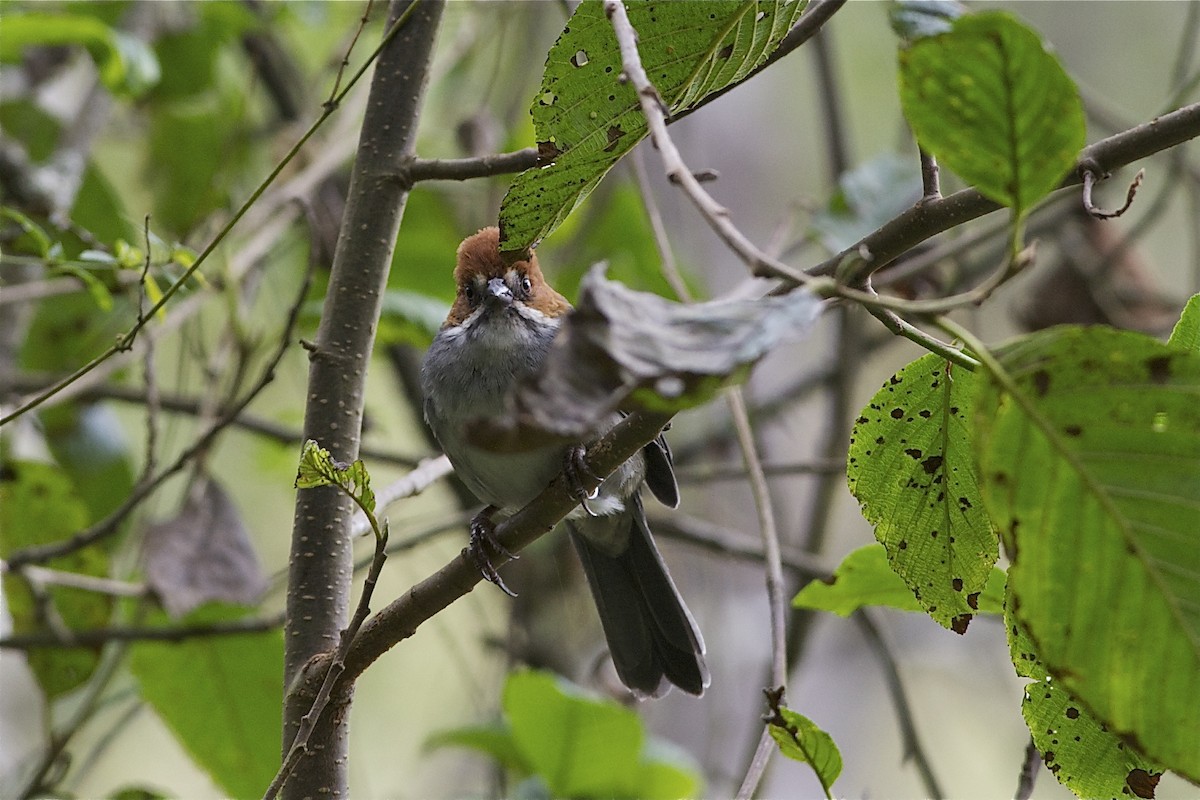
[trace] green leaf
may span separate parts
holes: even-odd
[[[548,55],[540,90],[531,107],[537,141],[545,163],[519,175],[504,198],[500,212],[501,246],[505,251],[518,251],[534,245],[554,230],[595,187],[612,166],[648,133],[633,85],[618,81],[623,69],[615,35],[599,0],[585,0],[576,10]],[[804,8],[802,0],[667,2],[628,2],[629,19],[639,35],[639,50],[645,70],[672,113],[681,113],[714,92],[741,81],[770,55]]]
[[[196,101],[167,105],[152,116],[146,169],[155,197],[155,223],[175,235],[184,236],[206,215],[229,202],[230,174],[244,165],[245,143],[238,135],[236,125],[242,112],[240,104],[231,97],[219,97],[215,93],[202,95]]]
[[[505,723],[496,723],[473,726],[467,726],[439,732],[428,738],[425,743],[426,748],[433,749],[450,746],[466,747],[489,755],[502,765],[521,775],[528,775],[532,773],[532,768],[518,747],[510,729]]]
[[[26,48],[45,45],[83,45],[96,63],[102,83],[115,94],[127,97],[136,97],[156,85],[160,75],[159,65],[148,45],[133,36],[112,28],[93,16],[65,14],[9,13],[0,29],[0,61],[11,62],[18,60]]]
[[[900,213],[921,198],[921,180],[918,163],[915,158],[902,158],[894,154],[884,154],[873,159],[839,177],[839,189],[831,201],[829,207],[813,215],[812,228],[824,247],[835,253],[849,247]]]
[[[921,612],[925,610],[917,601],[912,591],[889,565],[884,547],[879,544],[871,544],[855,550],[844,559],[830,578],[810,581],[793,599],[793,607],[827,611],[846,617],[865,606],[885,606],[904,611]],[[997,567],[992,567],[985,587],[977,599],[977,613],[1002,614],[1004,599],[1005,571]]]
[[[790,709],[781,707],[782,722],[773,719],[769,724],[770,733],[784,755],[794,760],[811,765],[827,796],[831,796],[830,789],[840,774],[843,764],[839,749],[831,736],[806,717]]]
[[[241,50],[241,36],[261,23],[249,7],[236,3],[201,3],[191,9],[192,25],[185,29],[173,28],[162,33],[155,41],[154,51],[162,67],[162,79],[155,89],[154,100],[188,98],[210,89],[215,81],[216,65],[221,54],[232,48]]]
[[[88,509],[65,471],[53,465],[32,461],[8,460],[0,477],[0,557],[6,558],[16,550],[63,540],[83,529],[88,522]],[[29,651],[28,663],[45,695],[52,699],[82,684],[90,675],[98,662],[99,650],[72,648],[45,648]],[[53,603],[53,611],[69,629],[78,630],[101,627],[110,620],[111,599],[103,595],[68,587],[54,586],[46,590]],[[24,575],[6,575],[3,586],[15,633],[28,633],[41,629],[36,602]],[[47,566],[59,570],[97,577],[107,576],[110,561],[102,549],[89,548],[51,560]]]
[[[1169,345],[1200,353],[1200,294],[1192,296],[1187,302],[1179,320],[1176,324],[1168,341]]]
[[[1076,157],[1085,142],[1086,131],[1079,92],[1054,55],[1046,50],[1038,34],[1005,12],[985,12],[959,17],[950,33],[921,39],[900,53],[900,94],[904,112],[921,146],[989,198],[1014,209],[1019,217],[1057,186],[1074,165]]]
[[[1022,704],[1022,713],[1037,748],[1051,773],[1079,797],[1153,797],[1136,789],[1148,785],[1151,791],[1163,769],[1124,744],[1121,739],[1094,717],[1088,709],[1061,686],[1046,670],[1024,630],[1009,614],[1005,616],[1012,659],[1018,675],[1033,680],[1025,688]]]
[[[524,672],[511,675],[504,692],[503,705],[517,745],[536,773],[542,777],[556,796],[578,796],[627,795],[628,775],[637,768],[644,735],[641,723],[634,711],[584,694],[578,689],[547,674]]]
[[[504,690],[503,705],[514,741],[531,770],[543,779],[554,797],[647,798],[658,800],[700,795],[699,771],[677,750],[646,746],[643,726],[636,713],[615,703],[590,696],[569,683],[546,673],[521,672],[511,675]]]
[[[985,515],[974,472],[969,412],[978,380],[972,373],[956,368],[930,353],[914,361],[888,380],[862,411],[854,425],[848,456],[849,491],[859,500],[865,518],[874,526],[876,538],[885,546],[892,568],[907,584],[922,607],[939,623],[960,633],[965,631],[998,556],[998,541]]]
[[[1103,328],[1059,327],[1017,340],[998,355],[1009,380],[982,380],[975,413],[980,481],[986,505],[1010,556],[1008,589],[1013,615],[1026,629],[1049,673],[1115,733],[1158,762],[1192,780],[1200,780],[1200,703],[1200,516],[1200,355],[1177,349],[1140,334]]]
[[[148,701],[192,757],[233,797],[259,797],[278,769],[282,695],[283,635],[279,630],[263,633],[196,638],[177,643],[141,642],[133,645],[129,667],[140,684],[142,697]],[[213,623],[244,618],[246,611],[234,607],[209,605],[186,617],[184,624]],[[144,624],[167,626],[175,624],[162,612],[155,612]]]

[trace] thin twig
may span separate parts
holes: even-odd
[[[727,394],[736,433],[743,455],[752,492],[765,554],[765,579],[770,611],[771,645],[772,661],[770,686],[777,691],[783,690],[787,681],[787,662],[786,623],[787,607],[781,562],[780,545],[770,493],[758,454],[744,399],[740,388],[732,388]],[[765,758],[757,775],[749,771],[743,782],[743,790],[750,786],[751,793],[756,789],[768,762]]]
[[[770,759],[777,747],[771,735],[769,726],[764,726],[754,752],[751,758],[745,775],[736,795],[737,800],[749,800],[755,793],[758,781],[768,765]]]
[[[1145,169],[1140,169],[1129,186],[1124,204],[1115,211],[1105,211],[1095,206],[1092,198],[1094,182],[1104,177],[1097,175],[1090,170],[1084,170],[1082,178],[1082,200],[1084,208],[1088,214],[1097,219],[1110,219],[1122,216],[1130,207],[1145,176]]]
[[[858,241],[808,271],[810,275],[834,274],[849,259],[857,259],[854,270],[842,277],[845,284],[858,284],[868,275],[884,267],[925,240],[968,221],[1000,209],[1000,205],[984,197],[976,189],[964,189],[935,201],[916,204]],[[1080,184],[1083,169],[1103,174],[1200,136],[1200,102],[1166,114],[1088,146],[1079,155],[1078,168],[1065,178],[1059,188],[1067,188]]]
[[[760,562],[766,561],[765,551],[760,537],[734,530],[677,511],[667,512],[656,512],[650,516],[653,529],[657,535],[704,551],[738,559]],[[832,574],[836,566],[817,556],[795,547],[781,544],[781,565],[798,577],[807,580],[826,577]],[[746,478],[743,470],[741,477]]]
[[[396,178],[409,185],[424,181],[445,180],[461,181],[518,172],[535,167],[537,163],[537,151],[534,147],[516,151],[470,158],[452,159],[425,159],[413,157],[404,164]]]
[[[786,601],[784,594],[780,547],[773,506],[765,474],[755,441],[743,393],[739,386],[727,390],[726,396],[753,496],[763,546],[766,588],[770,607],[772,656],[771,685],[782,691],[786,684],[787,672],[786,645]],[[661,257],[663,272],[682,302],[691,302],[693,297],[677,269],[670,245],[644,175],[644,171],[635,167],[635,172]],[[756,787],[761,773],[752,782]]]
[[[282,444],[299,446],[305,440],[302,431],[266,418],[242,412],[231,422],[231,426]],[[113,400],[126,403],[145,404],[147,400],[145,389],[120,385],[102,384],[88,388],[75,395],[78,399],[86,401],[103,400]],[[159,392],[159,408],[163,411],[198,416],[209,413],[208,409],[202,408],[204,398]],[[421,457],[406,455],[377,447],[363,446],[359,452],[360,457],[366,460],[412,469],[422,462]],[[15,377],[10,383],[11,388],[20,391],[29,391],[45,385],[48,381],[35,376],[26,375]],[[211,411],[213,416],[221,417],[229,414],[230,406],[219,406]]]
[[[454,470],[446,456],[442,455],[423,460],[407,474],[375,492],[377,509],[381,511],[398,501],[421,493],[432,484],[452,474]],[[360,509],[351,524],[351,536],[356,538],[372,531],[370,519]]]
[[[147,481],[157,467],[157,448],[160,413],[160,402],[155,365],[155,350],[153,340],[148,339],[144,345],[143,360],[143,379],[145,387],[146,426],[145,449],[145,461],[139,483]],[[145,259],[138,294],[138,317],[140,321],[144,314],[142,306],[146,291],[146,282],[152,279],[150,275],[152,246],[149,227],[150,215],[146,213],[144,220]]]
[[[924,785],[925,796],[933,798],[946,797],[937,780],[916,728],[913,713],[906,694],[896,660],[881,632],[867,611],[860,609],[854,613],[853,617],[879,661],[894,705],[904,744],[904,756],[913,759]]]
[[[27,564],[21,571],[29,580],[41,585],[55,585],[118,597],[138,597],[146,594],[148,589],[145,585],[74,572],[54,569]],[[9,571],[6,562],[2,562],[3,572]]]
[[[921,201],[928,202],[942,198],[940,186],[940,171],[935,157],[924,150],[920,148],[919,155],[923,189]]]
[[[975,371],[979,365],[978,361],[957,348],[912,325],[887,308],[871,305],[866,310],[881,322],[891,331],[897,335],[907,338],[925,349],[965,368],[970,371]]]
[[[1032,796],[1036,781],[1042,762],[1041,756],[1032,737],[1030,737],[1025,749],[1020,769],[1017,788],[1013,800],[1029,800]]]
[[[338,91],[345,70],[349,65],[350,56],[359,38],[369,21],[371,11],[373,7],[374,0],[367,0],[365,8],[349,44],[346,49],[340,62],[331,88],[330,95],[323,105],[330,110],[336,108],[340,98]]]
[[[668,179],[680,186],[715,232],[757,277],[783,278],[795,284],[804,284],[809,278],[801,272],[767,255],[755,245],[731,222],[729,212],[711,197],[685,163],[667,132],[664,101],[645,73],[637,48],[636,33],[629,21],[625,7],[620,0],[605,0],[604,9],[614,29],[621,54],[624,75],[633,83],[654,143],[660,152]]]
[[[680,301],[691,302],[693,298],[678,266],[668,239],[666,230],[647,175],[641,149],[636,149],[632,154],[632,164],[634,176],[653,235],[654,241],[660,257],[660,271]]]
[[[0,639],[0,649],[27,650],[51,648],[66,649],[85,648],[90,649],[112,642],[161,641],[175,643],[197,638],[207,638],[262,633],[282,627],[284,619],[282,614],[266,618],[251,618],[214,623],[164,627],[117,626],[84,630],[71,630],[65,637],[53,632],[20,634]]]

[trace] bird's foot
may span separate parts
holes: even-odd
[[[586,460],[587,450],[583,445],[574,445],[568,449],[565,455],[563,471],[568,483],[570,493],[581,505],[587,514],[594,517],[598,515],[588,506],[588,500],[595,500],[598,496],[600,490],[598,485],[589,491],[585,488],[585,483],[597,484],[602,480],[591,469]]]
[[[493,562],[496,557],[512,560],[516,560],[520,557],[511,552],[498,541],[495,534],[495,522],[491,519],[497,508],[489,505],[473,518],[469,524],[470,540],[466,549],[485,579],[494,584],[512,598],[518,595],[508,588],[500,576]]]

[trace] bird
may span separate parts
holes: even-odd
[[[509,516],[530,502],[563,470],[578,483],[580,470],[586,470],[583,445],[544,444],[518,453],[487,451],[468,440],[467,423],[502,414],[510,393],[518,383],[538,372],[558,331],[572,310],[571,304],[545,281],[535,252],[528,251],[522,260],[506,261],[500,254],[498,228],[486,227],[461,242],[453,271],[457,292],[452,307],[423,359],[421,373],[425,419],[462,482],[486,506],[471,522],[471,549],[485,577],[508,591],[491,564],[488,551],[499,547],[492,535],[495,517]],[[583,567],[618,677],[636,698],[660,697],[673,686],[700,697],[710,682],[702,636],[651,536],[641,495],[643,485],[669,507],[678,504],[678,490],[666,441],[661,434],[611,474],[569,514],[563,522]],[[616,413],[608,428],[621,419]]]

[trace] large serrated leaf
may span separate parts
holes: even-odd
[[[862,411],[854,427],[848,457],[848,486],[860,503],[865,517],[874,526],[877,539],[885,546],[892,568],[902,577],[924,609],[942,625],[962,633],[978,608],[978,598],[998,557],[998,543],[986,517],[975,479],[968,417],[977,380],[967,370],[952,370],[946,360],[930,354],[914,361],[888,380]]]
[[[1038,34],[1005,12],[986,12],[959,17],[949,33],[921,39],[900,53],[900,92],[903,110],[921,146],[938,157],[942,164],[976,187],[984,195],[1023,214],[1058,185],[1072,167],[1085,141],[1086,130],[1079,92],[1054,55],[1046,50]]]
[[[975,413],[981,486],[987,507],[1011,557],[1008,590],[1013,615],[1025,627],[1048,671],[1115,733],[1132,742],[1149,757],[1195,781],[1200,774],[1200,598],[1200,357],[1138,334],[1102,328],[1061,327],[1024,338],[1003,350],[1000,358],[1012,386],[996,378],[982,382]]]
[[[1022,706],[1022,714],[1030,730],[1033,740],[1047,767],[1057,780],[1081,797],[1152,797],[1162,769],[1125,745],[1118,736],[1104,727],[1089,710],[1049,675],[1037,654],[1032,643],[1018,622],[1006,614],[1006,623],[1011,655],[1017,674],[1034,681],[1026,686]]]
[[[591,192],[610,168],[648,133],[633,85],[620,81],[622,65],[615,35],[599,0],[583,0],[548,55],[541,87],[531,109],[540,153],[546,163],[520,174],[502,202],[500,221],[502,250],[513,252],[534,246],[550,233]],[[645,70],[673,114],[694,106],[707,96],[740,81],[767,58],[800,15],[805,0],[750,0],[742,3],[727,0],[656,2],[627,2],[629,18],[639,35],[639,49]]]

